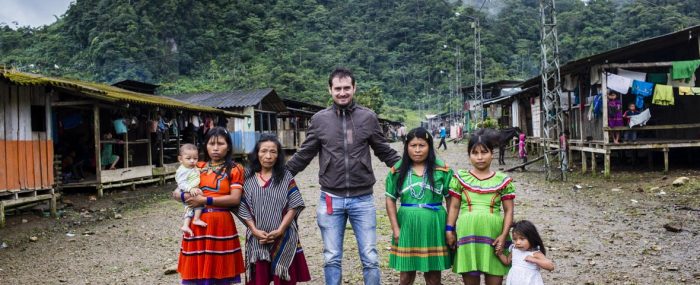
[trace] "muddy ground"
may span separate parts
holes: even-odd
[[[530,219],[537,225],[548,249],[548,256],[557,264],[554,272],[542,272],[547,284],[700,284],[700,267],[698,263],[700,222],[700,170],[674,170],[670,173],[631,171],[614,173],[610,180],[573,173],[567,182],[545,182],[540,166],[531,166],[528,172],[511,172],[517,187],[515,219]],[[178,284],[178,274],[166,274],[177,262],[180,234],[178,230],[182,209],[181,205],[166,198],[173,185],[169,185],[142,187],[134,191],[126,190],[107,191],[105,197],[96,200],[91,192],[65,193],[61,200],[61,217],[57,219],[48,218],[46,212],[26,210],[8,217],[7,227],[0,229],[0,284]],[[301,215],[300,225],[303,243],[313,278],[310,284],[323,284],[322,265],[322,243],[315,219],[315,208],[318,200],[317,165],[315,160],[297,179],[308,208]],[[387,268],[390,230],[384,209],[384,178],[388,169],[373,158],[378,181],[375,187],[378,222],[379,247],[384,284],[397,284],[399,273]],[[361,284],[361,267],[354,238],[348,225],[344,263],[346,284]],[[454,168],[467,168],[466,145],[449,145],[448,151],[439,151],[438,155]],[[459,284],[459,277],[448,271],[444,271],[443,284]],[[672,187],[672,181],[679,176],[689,177],[691,181],[680,187]],[[666,223],[682,229],[672,233],[663,227]],[[417,284],[424,284],[419,276]],[[510,165],[516,160],[508,159]]]

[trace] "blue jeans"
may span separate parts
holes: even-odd
[[[325,285],[340,285],[342,281],[342,269],[343,243],[346,223],[349,218],[358,246],[359,255],[363,266],[364,285],[380,285],[380,276],[379,261],[376,246],[376,209],[374,202],[373,195],[369,194],[355,197],[332,197],[332,214],[327,214],[326,193],[321,193],[317,211],[317,220],[321,233],[324,245],[324,267]]]

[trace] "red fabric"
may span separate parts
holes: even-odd
[[[208,279],[227,279],[234,278],[245,272],[245,268],[239,238],[231,212],[227,211],[205,212],[200,218],[208,224],[206,228],[195,225],[189,225],[193,232],[193,236],[183,235],[178,263],[178,270],[184,282],[195,282]],[[243,167],[237,164],[226,177],[222,178],[213,172],[203,171],[200,175],[200,187],[206,197],[221,197],[229,194],[233,191],[242,191]],[[204,167],[205,163],[201,162],[197,166]]]
[[[332,215],[333,213],[332,201],[332,197],[330,195],[326,194],[325,197],[326,207],[326,211],[328,215]]]
[[[306,282],[311,280],[310,274],[308,268],[303,252],[297,252],[289,269],[290,281],[283,280],[277,276],[274,276],[274,272],[272,272],[270,262],[266,261],[259,261],[255,263],[255,275],[246,282],[246,285],[269,285],[271,281],[276,285],[293,285],[299,282]]]
[[[232,278],[238,276],[245,271],[240,244],[240,241],[235,227],[233,218],[230,212],[211,212],[202,214],[201,219],[209,225],[206,228],[191,224],[190,227],[195,235],[191,236],[184,236],[182,242],[178,265],[178,270],[183,280],[218,279]]]

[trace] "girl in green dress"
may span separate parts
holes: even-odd
[[[514,197],[514,187],[512,183],[512,179],[501,172],[495,172],[490,169],[493,156],[494,141],[486,130],[479,130],[471,136],[468,147],[469,158],[473,168],[472,170],[459,170],[454,176],[450,184],[451,201],[448,214],[446,238],[448,245],[456,249],[453,271],[462,275],[464,285],[480,284],[480,275],[484,273],[486,285],[502,284],[503,276],[508,273],[509,267],[500,262],[498,256],[505,251],[507,256],[507,250],[510,243],[509,230],[513,221]],[[503,207],[503,216],[500,212]]]
[[[416,271],[424,272],[426,284],[431,285],[438,285],[441,281],[441,271],[450,268],[452,263],[450,255],[443,232],[445,231],[446,212],[442,202],[448,198],[448,185],[453,173],[444,162],[437,160],[434,149],[432,136],[425,128],[415,128],[408,133],[404,147],[403,158],[393,166],[386,180],[386,206],[393,233],[389,262],[390,267],[400,272],[400,284],[413,284],[416,276]],[[397,200],[402,202],[397,214]]]

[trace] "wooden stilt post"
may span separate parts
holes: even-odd
[[[152,147],[151,134],[150,131],[148,137],[147,142],[148,140],[147,147],[147,151],[148,165],[153,165],[152,160],[153,160],[152,155]]]
[[[5,206],[3,202],[0,202],[0,228],[4,228],[5,226]]]
[[[669,150],[668,148],[664,148],[663,150],[664,158],[664,173],[668,173],[669,167]]]
[[[99,107],[96,103],[93,107],[93,114],[94,134],[96,166],[96,178],[97,182],[96,186],[98,194],[98,198],[103,196],[101,180],[101,145],[100,140],[101,142],[100,129],[100,114]]]
[[[611,163],[610,158],[611,154],[609,149],[606,149],[604,156],[604,177],[606,178],[610,178],[611,174]]]
[[[159,165],[162,167],[164,164],[164,146],[163,141],[164,137],[165,136],[161,135],[161,138],[158,143],[159,147]]]
[[[56,198],[55,191],[56,190],[52,189],[50,191],[52,197],[51,198],[49,203],[50,209],[50,213],[52,218],[57,218],[57,203]]]
[[[123,156],[125,157],[121,158],[124,160],[124,168],[128,168],[129,166],[129,146],[128,139],[129,141],[128,134],[128,130],[124,135],[124,149]]]
[[[602,105],[603,119],[603,144],[606,145],[609,143],[609,132],[604,128],[609,126],[609,122],[608,105],[608,101],[607,96],[608,92],[607,87],[607,80],[606,71],[602,69],[601,80],[602,95],[602,99],[603,107]]]
[[[591,167],[592,175],[595,176],[597,175],[597,170],[596,153],[594,152],[592,152],[591,157]]]
[[[582,164],[581,168],[582,172],[580,173],[585,174],[587,171],[587,160],[586,153],[585,151],[581,151],[581,160]]]

